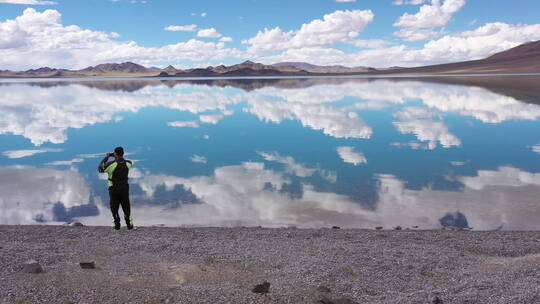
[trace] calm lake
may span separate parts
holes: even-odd
[[[96,168],[106,152],[110,152],[117,146],[123,146],[135,165],[130,175],[132,209],[135,225],[200,226],[330,227],[336,225],[345,228],[401,227],[439,228],[443,226],[468,226],[478,230],[508,229],[515,230],[540,230],[540,93],[519,83],[540,83],[539,77],[515,76],[494,84],[481,77],[465,83],[458,78],[391,79],[319,78],[306,79],[132,80],[0,80],[0,224],[57,224],[77,220],[87,225],[111,225],[106,179]],[[514,87],[504,88],[499,83],[518,83]]]

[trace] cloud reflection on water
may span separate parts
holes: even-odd
[[[69,170],[59,170],[43,168],[38,168],[26,166],[11,166],[9,167],[0,167],[0,210],[0,224],[28,224],[35,223],[37,219],[48,222],[55,222],[55,217],[53,211],[55,204],[59,203],[68,208],[89,204],[91,191],[86,181],[78,172]]]
[[[292,180],[282,173],[267,169],[263,163],[251,163],[216,168],[212,175],[184,178],[166,175],[154,175],[145,170],[134,175],[131,184],[140,186],[147,197],[152,197],[162,185],[168,192],[180,185],[194,194],[200,203],[181,204],[176,207],[161,204],[141,205],[134,198],[133,213],[139,225],[164,224],[174,226],[182,225],[217,226],[259,225],[273,227],[292,225],[303,227],[328,227],[332,225],[360,228],[372,228],[380,225],[390,228],[396,225],[407,227],[417,225],[423,228],[440,228],[439,220],[448,214],[462,213],[471,227],[481,230],[501,229],[526,230],[540,230],[537,219],[540,215],[536,199],[540,194],[540,175],[509,167],[503,167],[492,171],[484,170],[472,177],[458,176],[454,178],[464,184],[460,191],[449,191],[435,190],[427,187],[417,190],[407,189],[404,182],[392,175],[384,174],[377,175],[379,198],[373,209],[367,208],[345,196],[330,192],[321,192],[308,182],[301,182],[302,192],[299,197],[293,197],[282,191]],[[0,167],[0,179],[7,181],[1,185],[0,207],[3,211],[0,220],[0,224],[30,224],[38,221],[55,222],[54,205],[60,202],[65,209],[86,205],[93,201],[98,203],[99,215],[78,217],[83,222],[90,225],[110,225],[110,213],[107,206],[99,202],[99,198],[91,197],[88,185],[78,172],[36,168],[23,166]],[[27,191],[18,186],[22,182],[34,191]]]
[[[436,148],[438,141],[443,147],[447,148],[461,145],[461,141],[454,135],[450,133],[444,122],[431,120],[413,120],[409,121],[393,122],[401,134],[413,134],[421,141],[428,141],[427,147],[431,150]]]
[[[485,123],[498,123],[509,120],[531,120],[540,118],[540,105],[522,103],[514,98],[497,94],[481,88],[409,81],[396,82],[387,80],[364,81],[356,80],[342,80],[308,87],[292,88],[262,87],[249,92],[233,91],[220,88],[183,84],[177,85],[172,89],[163,85],[143,87],[133,92],[102,90],[78,84],[44,88],[19,84],[1,85],[0,92],[3,98],[0,107],[0,134],[10,133],[23,136],[31,140],[34,145],[40,145],[46,142],[62,143],[67,140],[66,129],[71,128],[82,128],[88,125],[118,120],[122,112],[136,112],[145,107],[160,107],[199,114],[201,122],[216,124],[222,117],[233,113],[229,107],[247,100],[248,104],[244,111],[255,115],[261,120],[279,123],[286,119],[300,121],[303,125],[337,138],[370,138],[374,132],[355,111],[384,108],[391,104],[404,104],[414,100],[421,100],[425,111],[471,116]],[[427,123],[410,120],[396,123],[403,132],[413,132],[431,142],[438,141],[444,146],[457,145],[458,139],[448,134],[426,134]],[[347,97],[363,100],[350,107],[340,107],[330,104]],[[445,132],[442,120],[437,120],[434,126]],[[39,102],[34,101],[39,95]]]
[[[357,165],[367,163],[367,160],[363,153],[354,151],[354,148],[349,146],[341,146],[336,149],[339,155],[345,163],[350,163],[356,166]]]
[[[2,152],[3,155],[9,158],[14,159],[28,157],[38,154],[50,152],[61,152],[62,150],[63,149],[53,148],[45,148],[43,149],[36,149],[16,150],[10,150]]]
[[[31,140],[34,145],[40,145],[46,142],[58,144],[67,141],[66,129],[71,128],[80,128],[98,123],[104,123],[116,120],[122,112],[135,112],[148,107],[164,107],[169,109],[194,113],[202,113],[206,111],[219,110],[225,111],[228,105],[240,103],[239,96],[226,94],[218,90],[184,91],[180,88],[176,91],[170,91],[164,87],[144,88],[136,92],[104,91],[80,85],[73,85],[58,87],[44,88],[29,86],[22,84],[0,86],[0,93],[3,97],[0,106],[0,134],[10,133],[23,136]],[[35,98],[40,98],[38,103]]]
[[[537,219],[540,215],[536,199],[540,193],[540,174],[534,174],[514,168],[502,167],[495,171],[479,171],[476,177],[455,177],[465,185],[461,191],[448,191],[436,190],[426,187],[419,190],[406,189],[404,182],[391,175],[381,174],[377,176],[379,183],[378,194],[379,198],[373,209],[366,208],[345,196],[330,192],[318,192],[313,185],[303,181],[301,197],[294,199],[279,190],[292,181],[281,173],[265,168],[264,163],[246,163],[236,166],[228,166],[217,168],[212,176],[201,176],[189,178],[182,178],[171,176],[146,174],[136,182],[150,197],[161,184],[171,190],[177,185],[182,185],[193,193],[202,203],[185,205],[173,210],[160,206],[144,206],[138,211],[140,224],[193,225],[204,226],[257,225],[276,227],[290,225],[302,227],[328,227],[332,225],[360,228],[371,228],[380,225],[390,228],[397,225],[408,227],[417,225],[423,228],[440,228],[440,219],[446,215],[459,212],[465,215],[471,227],[479,230],[504,229],[540,229]],[[83,218],[93,224],[104,223],[109,219],[107,214],[101,218]]]
[[[318,104],[310,104],[276,101],[254,95],[248,98],[250,104],[249,108],[243,110],[256,115],[259,119],[276,123],[280,123],[287,119],[300,121],[303,125],[311,128],[315,130],[321,130],[326,134],[336,138],[360,138],[369,139],[373,133],[372,128],[361,119],[357,113],[328,105]]]

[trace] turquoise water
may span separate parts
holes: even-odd
[[[146,80],[42,81],[22,80],[0,83],[0,224],[57,224],[69,221],[80,221],[89,225],[109,225],[111,221],[105,178],[96,172],[103,155],[121,144],[135,164],[130,177],[133,216],[137,225],[208,226],[328,227],[334,225],[345,227],[372,228],[376,226],[436,228],[446,225],[468,226],[481,230],[501,229],[540,230],[540,104],[520,102],[520,91],[504,95],[479,87],[402,79],[287,79],[260,80]]]

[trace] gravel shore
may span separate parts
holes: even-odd
[[[142,227],[129,231],[123,227],[119,232],[107,227],[38,226],[0,226],[0,303],[329,303],[540,303],[540,232],[476,231],[357,230],[349,229],[184,228]],[[32,259],[40,263],[45,272],[36,274],[23,272],[23,263]],[[253,287],[266,281],[270,283],[269,294],[252,293]],[[81,269],[80,262],[95,262],[96,269]]]

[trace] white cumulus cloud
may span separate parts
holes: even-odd
[[[360,39],[349,42],[359,48],[378,49],[379,49],[387,46],[391,44],[390,42],[385,40],[379,39]]]
[[[416,41],[427,40],[435,37],[440,33],[432,29],[428,29],[408,28],[404,28],[394,33],[397,36],[401,38],[406,41]]]
[[[302,25],[300,29],[284,32],[278,27],[271,29],[266,29],[258,32],[256,36],[243,41],[244,44],[250,44],[249,51],[255,54],[262,54],[268,52],[292,48],[315,47],[326,46],[338,42],[347,41],[357,36],[374,19],[374,13],[370,10],[338,10],[332,13],[324,15],[322,20],[316,19],[308,23]]]
[[[452,19],[453,14],[459,11],[465,4],[465,0],[432,0],[430,6],[428,4],[421,6],[418,13],[414,14],[404,13],[394,24],[394,26],[401,27],[403,28],[394,34],[407,41],[412,41],[425,40],[433,37],[437,35],[437,32],[432,29],[446,26]]]
[[[150,64],[154,62],[184,60],[198,62],[212,60],[222,60],[226,58],[239,58],[241,54],[239,50],[232,48],[225,48],[222,42],[206,42],[194,39],[158,47],[141,47],[134,41],[119,42],[115,40],[119,35],[115,33],[109,33],[84,29],[74,25],[63,25],[61,21],[61,14],[56,10],[46,10],[40,13],[33,8],[26,8],[22,15],[14,19],[0,22],[0,65],[4,69],[20,70],[44,66],[63,68],[81,68],[106,62],[118,62],[131,61]]]
[[[465,4],[465,0],[432,0],[432,5],[425,5],[421,6],[419,12],[415,14],[406,13],[397,19],[393,26],[413,28],[432,28],[445,26],[451,19],[453,14],[460,10]]]
[[[202,29],[198,31],[197,35],[198,37],[211,38],[217,38],[222,37],[222,34],[218,32],[215,28],[209,28],[207,29]]]
[[[164,28],[165,30],[170,31],[187,31],[192,32],[196,30],[197,29],[197,25],[193,24],[189,25],[171,25]]]
[[[443,36],[437,39],[430,40],[418,49],[412,49],[404,45],[394,45],[380,48],[364,49],[359,51],[347,52],[331,47],[317,47],[293,49],[288,49],[277,55],[263,56],[257,58],[260,62],[270,63],[288,61],[305,61],[319,64],[330,65],[342,64],[348,66],[367,66],[378,67],[403,66],[415,66],[436,64],[481,59],[498,52],[503,51],[527,42],[540,40],[540,24],[510,24],[498,22],[483,25],[474,30]],[[421,35],[423,31],[417,31],[416,34]]]
[[[160,65],[164,62],[188,62],[187,66],[199,66],[203,64],[218,64],[225,61],[237,61],[249,57],[253,60],[265,63],[288,61],[303,61],[324,65],[367,66],[378,67],[403,66],[413,66],[479,59],[529,41],[540,40],[540,24],[510,24],[498,22],[484,24],[473,30],[444,35],[444,24],[451,20],[453,12],[459,10],[465,1],[459,0],[446,0],[424,5],[432,8],[423,13],[403,15],[396,23],[401,29],[397,32],[414,40],[422,40],[441,35],[418,48],[379,39],[361,39],[357,37],[374,18],[374,13],[369,10],[338,10],[304,24],[297,29],[285,31],[278,27],[260,30],[252,37],[243,41],[246,50],[225,46],[233,37],[225,37],[214,28],[202,29],[196,33],[206,37],[221,39],[214,41],[203,41],[195,39],[154,47],[142,47],[135,41],[120,41],[118,33],[103,32],[62,23],[60,11],[54,10],[37,11],[33,8],[26,8],[22,15],[12,19],[0,21],[0,65],[2,69],[21,70],[45,66],[76,69],[107,62],[118,62],[131,61],[145,65]],[[189,25],[172,25],[164,28],[170,30],[185,30],[196,31],[197,27]],[[430,11],[447,13],[443,18],[424,18]],[[347,50],[339,49],[335,43],[348,43],[353,48]]]

